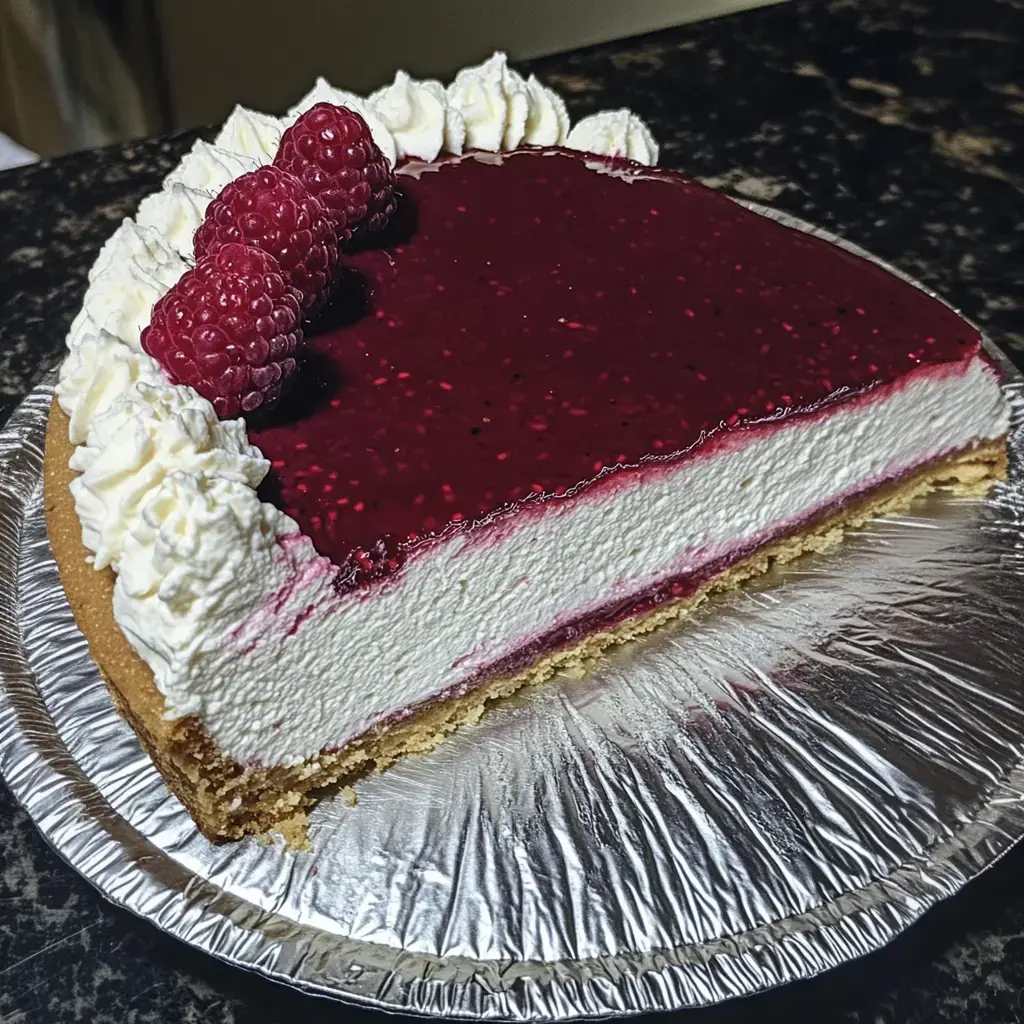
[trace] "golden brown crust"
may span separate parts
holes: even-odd
[[[507,677],[490,679],[467,695],[429,706],[404,721],[367,734],[340,751],[323,751],[316,759],[295,767],[248,770],[224,757],[196,718],[165,720],[163,700],[149,668],[135,652],[113,618],[114,573],[108,569],[96,572],[88,562],[69,486],[75,474],[67,465],[74,448],[67,438],[68,419],[54,401],[49,416],[44,463],[44,500],[49,536],[71,608],[120,712],[132,726],[171,789],[180,799],[206,837],[217,842],[274,829],[293,842],[302,842],[306,811],[316,802],[318,790],[374,769],[382,770],[404,755],[429,751],[460,725],[478,720],[488,703],[561,671],[577,669],[612,645],[623,643],[693,610],[710,595],[737,587],[745,580],[763,573],[774,563],[786,563],[806,552],[826,550],[841,541],[843,532],[875,516],[907,508],[914,499],[941,486],[968,494],[984,493],[993,480],[1006,477],[1006,439],[981,445],[892,483],[762,549],[710,580],[698,593],[589,636],[573,648],[552,652],[526,669]]]

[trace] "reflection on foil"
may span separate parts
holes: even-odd
[[[56,848],[107,896],[201,949],[315,992],[423,1013],[538,1019],[663,1009],[714,1002],[808,975],[877,948],[984,868],[1024,833],[1024,694],[1017,659],[1024,642],[1024,509],[1018,383],[1009,384],[1018,404],[1011,479],[986,502],[935,496],[905,516],[873,522],[832,555],[806,559],[698,610],[691,618],[612,654],[583,679],[561,678],[509,700],[435,750],[360,784],[358,806],[328,800],[313,814],[309,852],[294,854],[250,840],[218,849],[200,837],[114,710],[71,617],[46,540],[38,477],[49,387],[36,390],[0,438],[0,772]]]

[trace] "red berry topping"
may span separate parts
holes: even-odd
[[[191,386],[212,403],[219,417],[225,419],[274,405],[287,381],[296,371],[296,351],[302,341],[300,293],[287,284],[275,259],[261,250],[237,243],[229,243],[201,258],[153,308],[150,325],[141,333],[141,346],[160,363],[174,382]]]
[[[274,165],[296,176],[309,191],[316,196],[334,220],[339,237],[347,239],[355,232],[368,234],[380,231],[394,212],[396,205],[394,176],[389,164],[373,140],[369,127],[359,114],[345,107],[320,102],[308,110],[283,134]]]
[[[356,586],[366,586],[374,581],[396,573],[405,562],[407,555],[399,540],[392,535],[384,535],[367,549],[355,548],[340,566],[340,571],[335,579],[335,586],[341,593]]]
[[[228,184],[210,204],[195,237],[195,256],[200,258],[230,243],[241,243],[261,249],[275,258],[286,283],[301,292],[303,310],[312,310],[324,299],[337,266],[338,246],[335,231],[320,202],[292,175],[274,166],[266,166],[245,174]]]

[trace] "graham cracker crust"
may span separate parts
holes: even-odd
[[[75,475],[67,465],[74,448],[68,439],[68,419],[54,400],[49,414],[44,461],[44,502],[49,538],[71,608],[120,713],[131,725],[163,777],[207,838],[217,843],[274,830],[295,846],[304,843],[306,814],[328,787],[389,766],[404,755],[430,751],[459,726],[478,720],[488,704],[565,670],[581,672],[585,663],[613,645],[622,644],[692,611],[708,598],[808,552],[822,552],[839,544],[844,532],[876,516],[907,509],[916,498],[942,487],[966,496],[984,494],[994,480],[1006,478],[1006,438],[976,446],[886,485],[766,546],[706,582],[696,593],[591,635],[573,647],[552,652],[529,667],[510,676],[492,678],[464,696],[427,707],[404,721],[368,733],[339,751],[325,751],[299,766],[250,769],[225,758],[197,718],[164,719],[164,702],[149,668],[131,647],[112,615],[115,574],[109,569],[95,571],[88,562],[69,484]]]

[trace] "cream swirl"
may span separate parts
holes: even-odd
[[[266,595],[285,585],[298,570],[291,558],[282,555],[279,538],[298,532],[296,524],[272,505],[261,503],[254,491],[244,483],[218,475],[174,471],[162,479],[143,504],[124,541],[124,556],[114,592],[114,613],[117,622],[153,670],[157,685],[165,695],[167,714],[172,717],[218,712],[239,690],[230,676],[206,669],[228,639]],[[261,721],[261,709],[274,716],[277,712],[243,696],[246,718],[253,729],[267,729],[272,722]],[[312,556],[312,545],[306,540],[293,547]]]
[[[531,145],[545,146],[564,145],[569,132],[570,122],[564,101],[555,91],[544,85],[532,74],[525,82],[529,104],[529,108],[522,141]]]
[[[82,309],[72,323],[67,339],[68,347],[74,347],[86,337],[104,331],[133,348],[139,349],[141,331],[148,325],[153,306],[185,273],[187,266],[182,259],[166,249],[159,260],[150,260],[144,263],[134,257],[114,262],[91,281],[84,296]]]
[[[142,505],[169,474],[179,470],[233,480],[252,489],[259,485],[270,465],[247,441],[244,420],[219,421],[212,405],[189,387],[136,383],[89,423],[87,443],[74,451],[69,466],[81,474],[70,485],[82,527],[83,544],[94,553],[93,565],[98,569],[110,565],[118,569],[126,533],[137,523]]]
[[[457,154],[462,152],[466,131],[461,114],[448,103],[444,87],[435,80],[413,80],[406,72],[399,70],[393,83],[378,90],[369,97],[368,103],[394,138],[397,158],[414,157],[428,162],[434,160],[441,151]]]
[[[164,180],[164,187],[174,184],[180,184],[195,190],[217,194],[229,183],[242,175],[258,168],[260,164],[253,158],[222,149],[199,139],[181,162]]]
[[[270,164],[275,157],[285,125],[283,120],[237,104],[213,142],[216,148],[253,159],[261,165]]]
[[[180,262],[178,253],[166,243],[163,233],[152,227],[142,226],[126,217],[121,224],[104,244],[88,273],[88,278],[90,282],[103,273],[125,262],[133,262],[145,268],[176,266]]]
[[[655,165],[658,159],[659,148],[645,123],[638,117],[626,109],[597,113],[581,119],[569,132],[566,142],[568,148],[600,155],[625,158],[649,166]]]
[[[460,70],[447,90],[448,103],[461,114],[466,127],[465,143],[466,147],[495,152],[514,149],[523,142],[529,111],[529,97],[526,84],[520,75],[508,67],[506,54],[497,52],[481,64]]]
[[[162,235],[167,245],[182,256],[191,259],[194,254],[194,234],[203,220],[206,209],[213,198],[213,194],[189,188],[177,182],[141,200],[135,222],[141,227],[150,228]]]
[[[108,410],[115,400],[140,381],[150,385],[162,385],[167,381],[158,363],[145,353],[134,349],[104,331],[85,335],[71,350],[61,366],[55,392],[60,407],[69,416],[69,438],[74,445],[86,443],[91,422]]]

